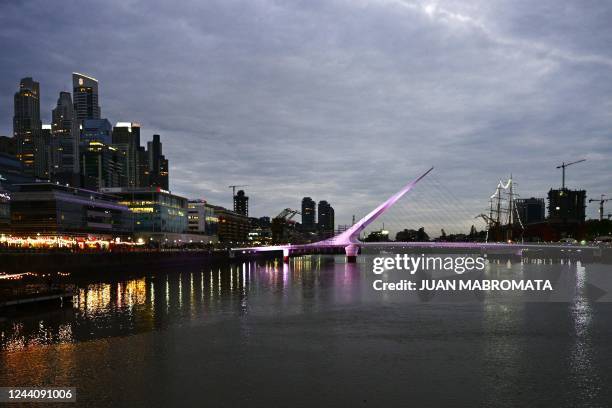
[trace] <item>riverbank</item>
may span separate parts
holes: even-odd
[[[145,251],[121,252],[0,252],[0,272],[9,273],[34,272],[67,272],[78,273],[97,272],[121,267],[140,268],[152,268],[157,269],[171,266],[175,268],[182,265],[236,262],[240,262],[256,258],[271,259],[278,255],[272,253],[250,254],[246,255],[236,254],[230,257],[229,251],[219,250],[212,251],[204,250],[188,250],[186,251]]]

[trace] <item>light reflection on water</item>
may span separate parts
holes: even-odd
[[[183,328],[213,327],[220,322],[240,322],[239,329],[231,335],[241,337],[245,347],[255,347],[261,328],[248,322],[275,319],[306,332],[326,323],[328,330],[348,342],[347,349],[356,348],[351,339],[359,338],[359,345],[372,354],[389,345],[409,343],[424,350],[413,363],[427,374],[430,369],[418,365],[422,355],[436,360],[436,353],[447,352],[452,365],[455,359],[468,359],[484,379],[476,379],[488,404],[499,405],[499,401],[516,402],[517,389],[528,394],[543,376],[560,375],[556,380],[569,393],[562,398],[592,401],[602,397],[602,384],[605,380],[598,358],[612,359],[610,346],[602,346],[602,338],[610,344],[611,309],[606,305],[593,304],[586,294],[588,272],[598,266],[575,263],[551,265],[535,262],[528,264],[502,262],[489,264],[487,274],[496,277],[511,275],[516,278],[561,269],[575,276],[575,296],[567,303],[545,304],[486,300],[462,304],[408,303],[402,301],[402,294],[374,292],[371,288],[372,275],[365,264],[344,264],[339,257],[307,256],[293,259],[289,265],[277,261],[188,269],[176,272],[143,274],[140,278],[80,284],[73,307],[43,313],[12,316],[0,325],[0,362],[0,380],[10,378],[10,370],[23,369],[23,375],[33,376],[35,370],[27,370],[24,358],[40,358],[39,364],[50,364],[50,346],[62,356],[52,355],[58,370],[77,364],[71,351],[83,344],[93,342],[92,351],[104,353],[111,343],[94,341],[115,338],[135,338],[144,333],[162,333]],[[438,360],[440,366],[431,373],[450,369]],[[540,366],[540,360],[554,361],[556,365]],[[230,337],[218,341],[232,343]],[[445,349],[453,349],[460,357]]]

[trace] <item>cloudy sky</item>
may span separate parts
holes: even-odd
[[[145,140],[160,132],[171,168],[171,187],[174,192],[228,206],[231,200],[230,184],[248,184],[252,216],[274,215],[286,207],[299,207],[302,196],[329,200],[336,209],[337,223],[349,223],[352,213],[360,216],[421,172],[434,165],[435,182],[449,194],[448,206],[461,206],[467,223],[485,208],[498,179],[513,174],[521,196],[544,196],[550,187],[561,185],[558,163],[584,158],[588,161],[568,169],[568,186],[585,188],[591,198],[612,192],[612,3],[548,0],[535,1],[287,0],[97,1],[0,1],[0,134],[12,134],[12,98],[21,77],[32,76],[41,83],[43,122],[48,122],[59,91],[70,90],[71,71],[83,72],[99,79],[102,114],[111,121],[141,121]],[[588,215],[596,216],[596,205],[589,205]],[[432,195],[430,207],[441,202]]]

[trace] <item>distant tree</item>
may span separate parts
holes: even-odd
[[[441,232],[440,238],[442,241],[446,240],[447,236],[447,235],[444,229],[442,227]]]
[[[425,231],[424,227],[421,227],[417,232],[417,241],[422,242],[429,241],[429,237],[427,233]]]
[[[404,229],[403,231],[399,231],[396,235],[395,240],[401,242],[412,242],[417,241],[418,231],[411,229]]]
[[[389,237],[388,233],[382,231],[382,230],[380,231],[373,231],[369,233],[367,237],[363,238],[365,242],[384,242],[389,241]]]

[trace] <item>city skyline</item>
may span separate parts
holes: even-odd
[[[15,25],[15,13],[47,11],[44,3],[30,2],[23,5],[3,5],[2,22],[8,28],[0,40],[13,58],[4,62],[0,82],[0,134],[11,135],[12,97],[21,78],[30,76],[40,84],[42,123],[48,123],[60,91],[72,91],[71,72],[84,72],[100,82],[99,106],[112,122],[135,121],[143,124],[143,140],[161,133],[164,137],[164,152],[170,163],[171,191],[192,198],[200,197],[231,207],[229,184],[246,184],[253,216],[273,215],[286,207],[299,208],[301,198],[308,195],[329,200],[336,210],[336,224],[349,224],[352,214],[360,214],[423,169],[435,164],[438,176],[459,192],[457,198],[476,214],[483,211],[498,180],[513,174],[522,197],[545,197],[550,188],[559,188],[562,174],[555,167],[562,162],[587,157],[587,163],[568,169],[568,188],[585,188],[590,199],[611,193],[610,134],[612,130],[611,77],[612,57],[604,46],[611,30],[600,25],[611,10],[559,8],[538,4],[552,16],[540,30],[522,31],[524,20],[537,18],[507,6],[493,16],[487,7],[469,7],[456,3],[364,2],[358,5],[342,2],[274,6],[258,1],[241,13],[237,3],[212,4],[205,13],[197,4],[188,5],[181,14],[157,3],[144,20],[127,25],[139,7],[121,9],[115,30],[128,39],[120,44],[116,33],[106,38],[98,37],[104,18],[122,6],[106,3],[85,38],[86,46],[74,45],[76,52],[49,51],[46,45],[70,35],[71,27],[36,38],[37,27]],[[142,35],[154,23],[168,38],[155,45]],[[582,34],[563,38],[563,23],[590,27]],[[17,33],[28,29],[37,46],[27,47]],[[291,22],[310,21],[322,34],[309,31],[304,23],[292,30]],[[171,47],[171,41],[188,41],[193,51]],[[163,22],[171,16],[187,25],[168,28]],[[65,15],[53,14],[55,23],[72,17],[68,7]],[[374,30],[356,30],[383,21],[388,25]],[[596,217],[597,205],[592,202],[587,209],[587,217]],[[108,57],[91,55],[98,47],[112,54]],[[133,60],[126,55],[136,47]],[[130,64],[117,64],[123,57]]]

